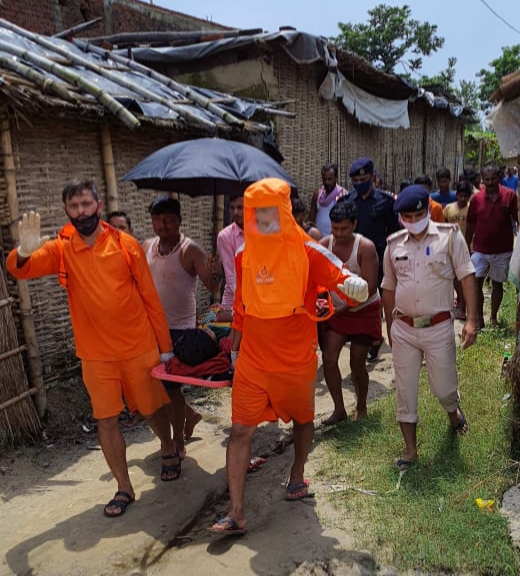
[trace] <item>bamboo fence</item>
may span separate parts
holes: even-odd
[[[0,380],[0,439],[12,443],[35,438],[40,431],[40,421],[34,404],[31,398],[38,390],[34,388],[29,388],[23,365],[22,354],[27,347],[19,344],[16,328],[11,307],[13,298],[9,297],[3,271],[0,269],[0,327]]]

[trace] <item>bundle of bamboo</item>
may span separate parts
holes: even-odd
[[[0,434],[3,440],[12,443],[33,438],[40,432],[40,422],[32,399],[24,369],[21,353],[26,347],[19,345],[11,307],[12,298],[9,298],[3,272],[0,269],[0,324],[2,328],[0,334]]]

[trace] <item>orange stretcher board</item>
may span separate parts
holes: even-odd
[[[153,368],[150,374],[157,379],[175,382],[186,385],[207,387],[212,388],[221,388],[231,386],[232,380],[224,380],[216,381],[200,378],[185,376],[170,374],[165,370],[165,364],[161,363]]]

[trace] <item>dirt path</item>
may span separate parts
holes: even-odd
[[[317,494],[315,501],[284,502],[282,485],[287,475],[292,457],[289,427],[271,424],[261,427],[254,440],[253,453],[267,458],[260,469],[248,476],[246,495],[249,535],[239,539],[213,537],[205,530],[218,514],[226,512],[225,446],[229,430],[229,390],[224,390],[204,401],[201,407],[205,414],[204,420],[196,429],[179,481],[168,483],[159,481],[160,462],[157,442],[144,424],[126,432],[131,477],[137,493],[137,502],[131,505],[123,518],[117,520],[105,518],[101,509],[114,493],[114,484],[93,434],[82,436],[81,444],[75,444],[76,440],[35,447],[0,460],[0,575],[39,576],[168,576],[175,573],[184,575],[269,576],[297,575],[340,576],[351,574],[396,574],[390,569],[376,570],[370,555],[354,549],[353,531],[348,519],[329,502],[330,487],[313,477],[322,462],[325,447],[317,439],[306,472]],[[392,388],[392,373],[388,347],[383,346],[380,361],[370,367],[370,397],[380,396]],[[317,395],[317,423],[330,413],[332,405],[320,371]],[[347,377],[344,395],[352,412],[353,394]],[[348,352],[346,348],[341,357],[342,373],[348,374]],[[200,395],[191,399],[200,402]]]

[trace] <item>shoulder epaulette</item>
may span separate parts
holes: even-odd
[[[407,231],[405,228],[394,233],[387,237],[387,245],[389,242],[393,242],[394,240],[407,233]]]
[[[437,227],[441,229],[448,230],[452,230],[456,231],[460,229],[459,224],[455,223],[436,223]]]
[[[386,190],[378,189],[384,196],[388,197],[393,200],[395,200],[395,195],[390,192]]]

